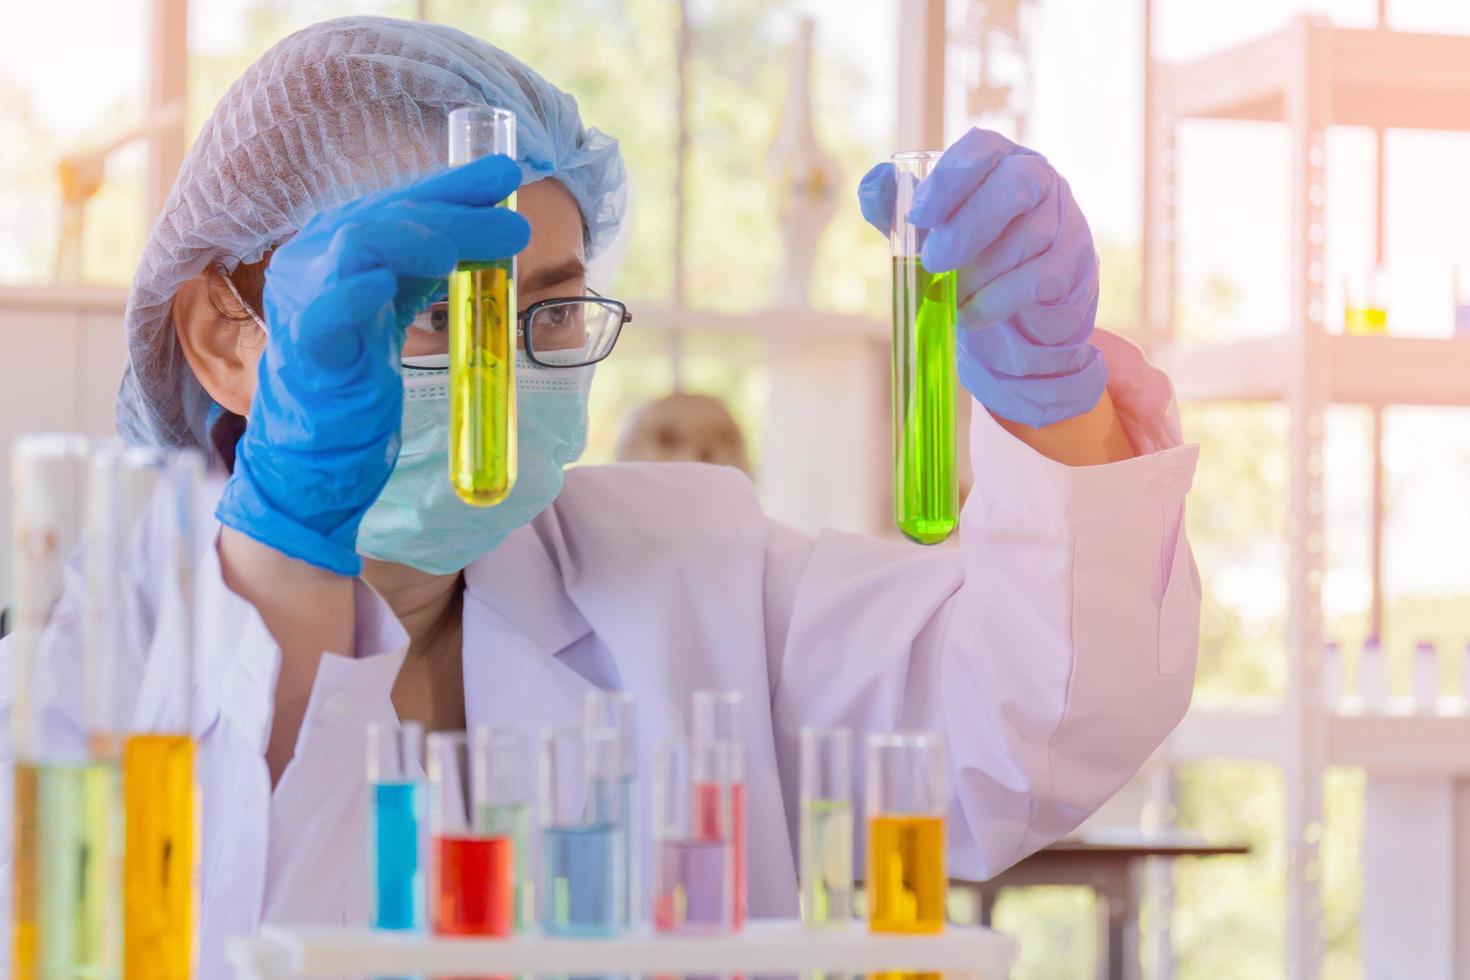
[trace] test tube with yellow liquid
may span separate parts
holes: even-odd
[[[190,711],[193,682],[192,586],[195,494],[202,475],[202,460],[194,451],[164,451],[113,446],[94,453],[89,482],[87,575],[89,600],[87,697],[93,758],[121,766],[123,830],[122,861],[122,976],[128,980],[175,980],[193,975],[197,902],[196,862],[199,812]],[[158,666],[171,685],[164,702],[173,715],[163,718],[157,730],[139,731],[132,724],[139,677],[117,668],[128,661],[129,635],[137,635],[137,611],[124,580],[129,551],[144,510],[151,505],[161,508],[169,547],[167,582],[158,612],[159,628],[172,627],[184,642],[155,655],[165,658]]]
[[[51,702],[64,694],[42,656],[44,634],[51,624],[62,590],[63,565],[78,537],[87,473],[88,441],[78,435],[36,435],[19,438],[12,451],[13,629],[8,652],[12,668],[13,833],[11,977],[17,980],[58,977],[116,977],[117,960],[116,854],[117,850],[116,766],[89,757],[86,741],[41,724]]]
[[[894,508],[896,525],[905,536],[921,544],[934,544],[947,539],[958,523],[958,473],[956,465],[956,328],[957,306],[955,271],[930,273],[920,258],[926,231],[907,221],[916,189],[942,157],[941,151],[913,151],[892,156],[896,179],[895,207],[890,238],[892,253]]]
[[[870,931],[907,934],[940,932],[944,926],[946,889],[944,816],[947,804],[947,755],[942,737],[934,733],[868,736],[867,742],[866,810],[868,819],[867,883]]]
[[[459,262],[449,277],[448,292],[449,395],[450,411],[449,478],[459,497],[473,506],[492,506],[504,500],[514,488],[517,472],[517,425],[514,370],[516,343],[516,267],[514,257],[503,259]],[[513,112],[493,106],[468,106],[451,111],[448,117],[448,163],[459,165],[493,154],[516,156],[516,119]],[[513,193],[504,205],[514,207]]]

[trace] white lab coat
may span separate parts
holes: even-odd
[[[573,468],[555,505],[465,570],[463,671],[468,722],[535,727],[578,721],[583,693],[594,686],[624,688],[636,694],[643,758],[654,740],[686,732],[689,697],[696,689],[732,689],[745,695],[750,914],[794,915],[797,734],[803,725],[846,725],[859,733],[932,728],[947,736],[952,772],[948,866],[953,876],[986,878],[1071,830],[1125,782],[1179,720],[1190,698],[1198,635],[1199,582],[1182,528],[1183,501],[1195,467],[1197,447],[1182,445],[1169,383],[1130,344],[1100,335],[1111,373],[1110,388],[1140,457],[1104,466],[1071,468],[1049,461],[1006,433],[977,405],[970,439],[977,480],[962,515],[958,548],[924,548],[833,532],[806,536],[765,516],[746,477],[731,469],[681,463]],[[273,790],[264,760],[280,651],[253,607],[223,586],[211,526],[201,538],[195,588],[199,667],[193,706],[202,799],[201,975],[224,976],[223,940],[267,922],[364,923],[370,898],[365,859],[364,724],[395,719],[390,694],[407,638],[385,603],[359,581],[357,648],[323,658],[293,759]],[[167,703],[167,672],[181,647],[159,532],[147,531],[135,560],[134,587],[141,608],[139,722],[164,727],[180,708]],[[74,578],[48,643],[48,669],[60,682],[49,729],[57,738],[74,729],[80,630]]]

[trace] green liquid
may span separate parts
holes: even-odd
[[[27,897],[15,906],[16,927],[34,937],[29,949],[14,962],[16,980],[29,976],[67,980],[105,980],[119,976],[120,930],[119,858],[121,850],[117,767],[107,763],[77,763],[73,764],[17,765],[16,822],[29,831],[19,835],[21,845],[34,849],[30,855],[17,854],[17,871],[33,878],[28,882],[17,881],[17,892]]]
[[[853,919],[853,812],[850,803],[844,800],[809,799],[801,801],[800,828],[801,921],[810,926],[842,925]]]
[[[496,836],[508,836],[512,839],[514,887],[513,928],[516,932],[529,932],[535,923],[535,905],[534,882],[531,867],[531,814],[528,804],[517,803],[502,805],[483,805],[479,809],[477,832]]]
[[[517,470],[516,413],[514,367],[516,344],[516,296],[514,259],[485,262],[462,262],[450,275],[448,289],[450,440],[450,479],[460,499],[475,506],[491,506],[504,500],[514,487]]]
[[[956,275],[953,271],[937,274],[928,273],[917,258],[893,258],[893,355],[894,497],[896,526],[908,537],[921,544],[936,544],[951,535],[959,519],[955,424],[957,378],[956,355]]]

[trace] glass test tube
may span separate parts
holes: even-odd
[[[111,802],[116,810],[142,799],[137,783],[158,777],[158,772],[137,770],[139,744],[159,737],[189,745],[187,710],[189,663],[188,644],[170,654],[179,657],[172,667],[173,703],[184,713],[170,720],[174,734],[157,735],[136,730],[131,719],[142,677],[132,667],[136,655],[129,649],[143,632],[127,569],[143,512],[162,494],[172,553],[169,560],[189,567],[189,551],[181,546],[192,525],[177,509],[191,504],[194,485],[185,459],[163,450],[129,447],[117,439],[95,444],[90,460],[87,488],[85,570],[87,611],[84,621],[83,713],[91,761],[114,772],[131,761],[133,785],[119,777],[124,796]],[[190,860],[194,830],[192,753],[185,748],[186,770],[181,773],[164,768],[163,806],[173,806],[167,813],[156,811],[115,824],[112,851],[92,857],[93,870],[106,870],[110,903],[115,909],[115,946],[136,973],[140,963],[154,961],[149,943],[184,943],[184,957],[172,965],[187,971],[190,935],[176,936],[173,929],[192,930],[193,895],[192,868],[175,868],[174,855]],[[180,581],[175,601],[164,615],[184,617],[175,623],[186,636],[188,585]],[[141,836],[150,827],[163,831],[165,841]],[[169,849],[177,833],[188,841],[178,852]],[[162,895],[167,882],[179,887]]]
[[[513,896],[512,927],[517,932],[528,932],[535,923],[533,852],[531,829],[531,761],[529,737],[520,730],[498,727],[476,726],[472,738],[471,759],[475,784],[472,789],[479,833],[495,837],[509,837],[513,850]]]
[[[442,935],[506,936],[512,931],[514,888],[514,844],[509,834],[486,834],[477,829],[476,806],[485,802],[474,797],[476,787],[488,785],[489,780],[472,778],[471,765],[496,766],[496,759],[472,759],[466,732],[432,733],[426,738],[431,842],[430,916],[434,933]]]
[[[1385,714],[1388,704],[1388,685],[1387,666],[1381,644],[1377,637],[1369,637],[1364,643],[1360,653],[1358,673],[1359,700],[1362,713],[1373,715]]]
[[[800,735],[800,852],[801,918],[809,926],[839,926],[847,924],[853,916],[853,826],[850,731],[844,728],[828,729],[802,728]]]
[[[169,673],[174,688],[169,701],[179,712],[149,732],[130,731],[123,746],[122,765],[125,836],[123,868],[124,926],[124,974],[129,977],[188,977],[193,973],[198,899],[197,865],[200,801],[195,774],[195,750],[190,713],[194,683],[193,565],[196,541],[195,512],[203,470],[202,455],[192,450],[170,451],[162,477],[171,527],[168,584],[158,619],[172,618],[184,642]]]
[[[639,818],[636,709],[633,695],[629,692],[609,690],[592,690],[585,695],[583,725],[589,729],[606,728],[615,731],[618,737],[620,763],[617,790],[621,811],[625,816],[622,828],[624,839],[622,852],[625,864],[623,873],[625,926],[630,927],[643,921],[641,878],[643,868],[640,845],[642,824]]]
[[[460,499],[474,506],[491,506],[504,500],[514,487],[517,471],[517,422],[514,373],[517,315],[515,258],[482,261],[461,261],[450,275],[448,287],[448,325],[450,412],[449,477]],[[448,117],[448,162],[453,167],[496,153],[516,157],[516,118],[513,112],[492,106],[468,106],[451,111]],[[514,193],[504,205],[514,207]]]
[[[92,976],[109,971],[115,923],[108,910],[110,886],[105,877],[107,854],[115,850],[112,834],[116,767],[88,760],[85,744],[59,742],[41,723],[48,700],[62,696],[40,659],[42,640],[62,590],[63,563],[75,543],[86,477],[88,444],[84,436],[34,435],[19,438],[12,448],[13,626],[9,652],[12,663],[13,846],[11,977]]]
[[[738,928],[736,913],[733,801],[737,764],[735,747],[728,741],[697,743],[676,741],[660,743],[655,749],[653,779],[654,841],[653,870],[653,911],[655,931],[676,934],[707,934],[728,932]]]
[[[367,724],[366,776],[370,788],[369,835],[369,863],[374,889],[370,923],[374,929],[415,931],[424,928],[424,875],[425,797],[423,769],[423,727],[411,721],[398,725],[374,722]]]
[[[1464,261],[1456,264],[1452,272],[1454,296],[1454,335],[1458,337],[1470,337],[1470,261]]]
[[[720,835],[726,817],[720,808],[729,807],[728,819],[733,850],[734,896],[734,924],[737,929],[743,924],[747,909],[746,803],[742,714],[743,709],[741,693],[733,691],[696,691],[692,700],[692,740],[696,750],[707,745],[722,743],[729,745],[730,770],[728,791],[719,783],[706,785],[696,778],[694,789],[696,826],[701,834],[712,839]]]
[[[1440,667],[1437,649],[1434,643],[1426,641],[1417,642],[1414,650],[1411,670],[1414,711],[1423,714],[1433,714],[1437,712],[1440,695]]]
[[[623,808],[620,735],[610,728],[573,728],[547,729],[541,735],[539,815],[542,823],[540,900],[542,932],[550,936],[605,937],[621,934],[628,925],[626,871],[627,814]]]
[[[867,884],[870,929],[874,932],[901,933],[931,933],[943,929],[946,891],[944,816],[947,804],[947,757],[942,737],[934,733],[893,735],[870,735],[867,740],[866,807],[868,818],[868,851]]]
[[[1350,335],[1382,335],[1387,333],[1387,305],[1388,277],[1384,267],[1375,265],[1356,276],[1347,278],[1344,282],[1344,331]]]
[[[921,544],[935,544],[948,538],[958,522],[958,480],[956,462],[956,272],[929,273],[919,259],[926,233],[907,220],[918,184],[929,175],[942,155],[939,151],[916,151],[893,155],[897,184],[893,227],[890,238],[892,252],[894,511],[897,527],[909,538]]]

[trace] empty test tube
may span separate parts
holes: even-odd
[[[1338,711],[1342,696],[1342,658],[1340,645],[1336,642],[1326,642],[1323,648],[1320,677],[1324,709],[1330,714]]]
[[[1359,691],[1363,714],[1382,714],[1386,711],[1388,691],[1386,664],[1381,644],[1377,637],[1370,637],[1365,641],[1360,654],[1359,671]]]
[[[1412,674],[1414,710],[1419,713],[1433,714],[1437,712],[1440,693],[1440,668],[1438,654],[1435,643],[1422,641],[1415,645],[1412,664]]]

